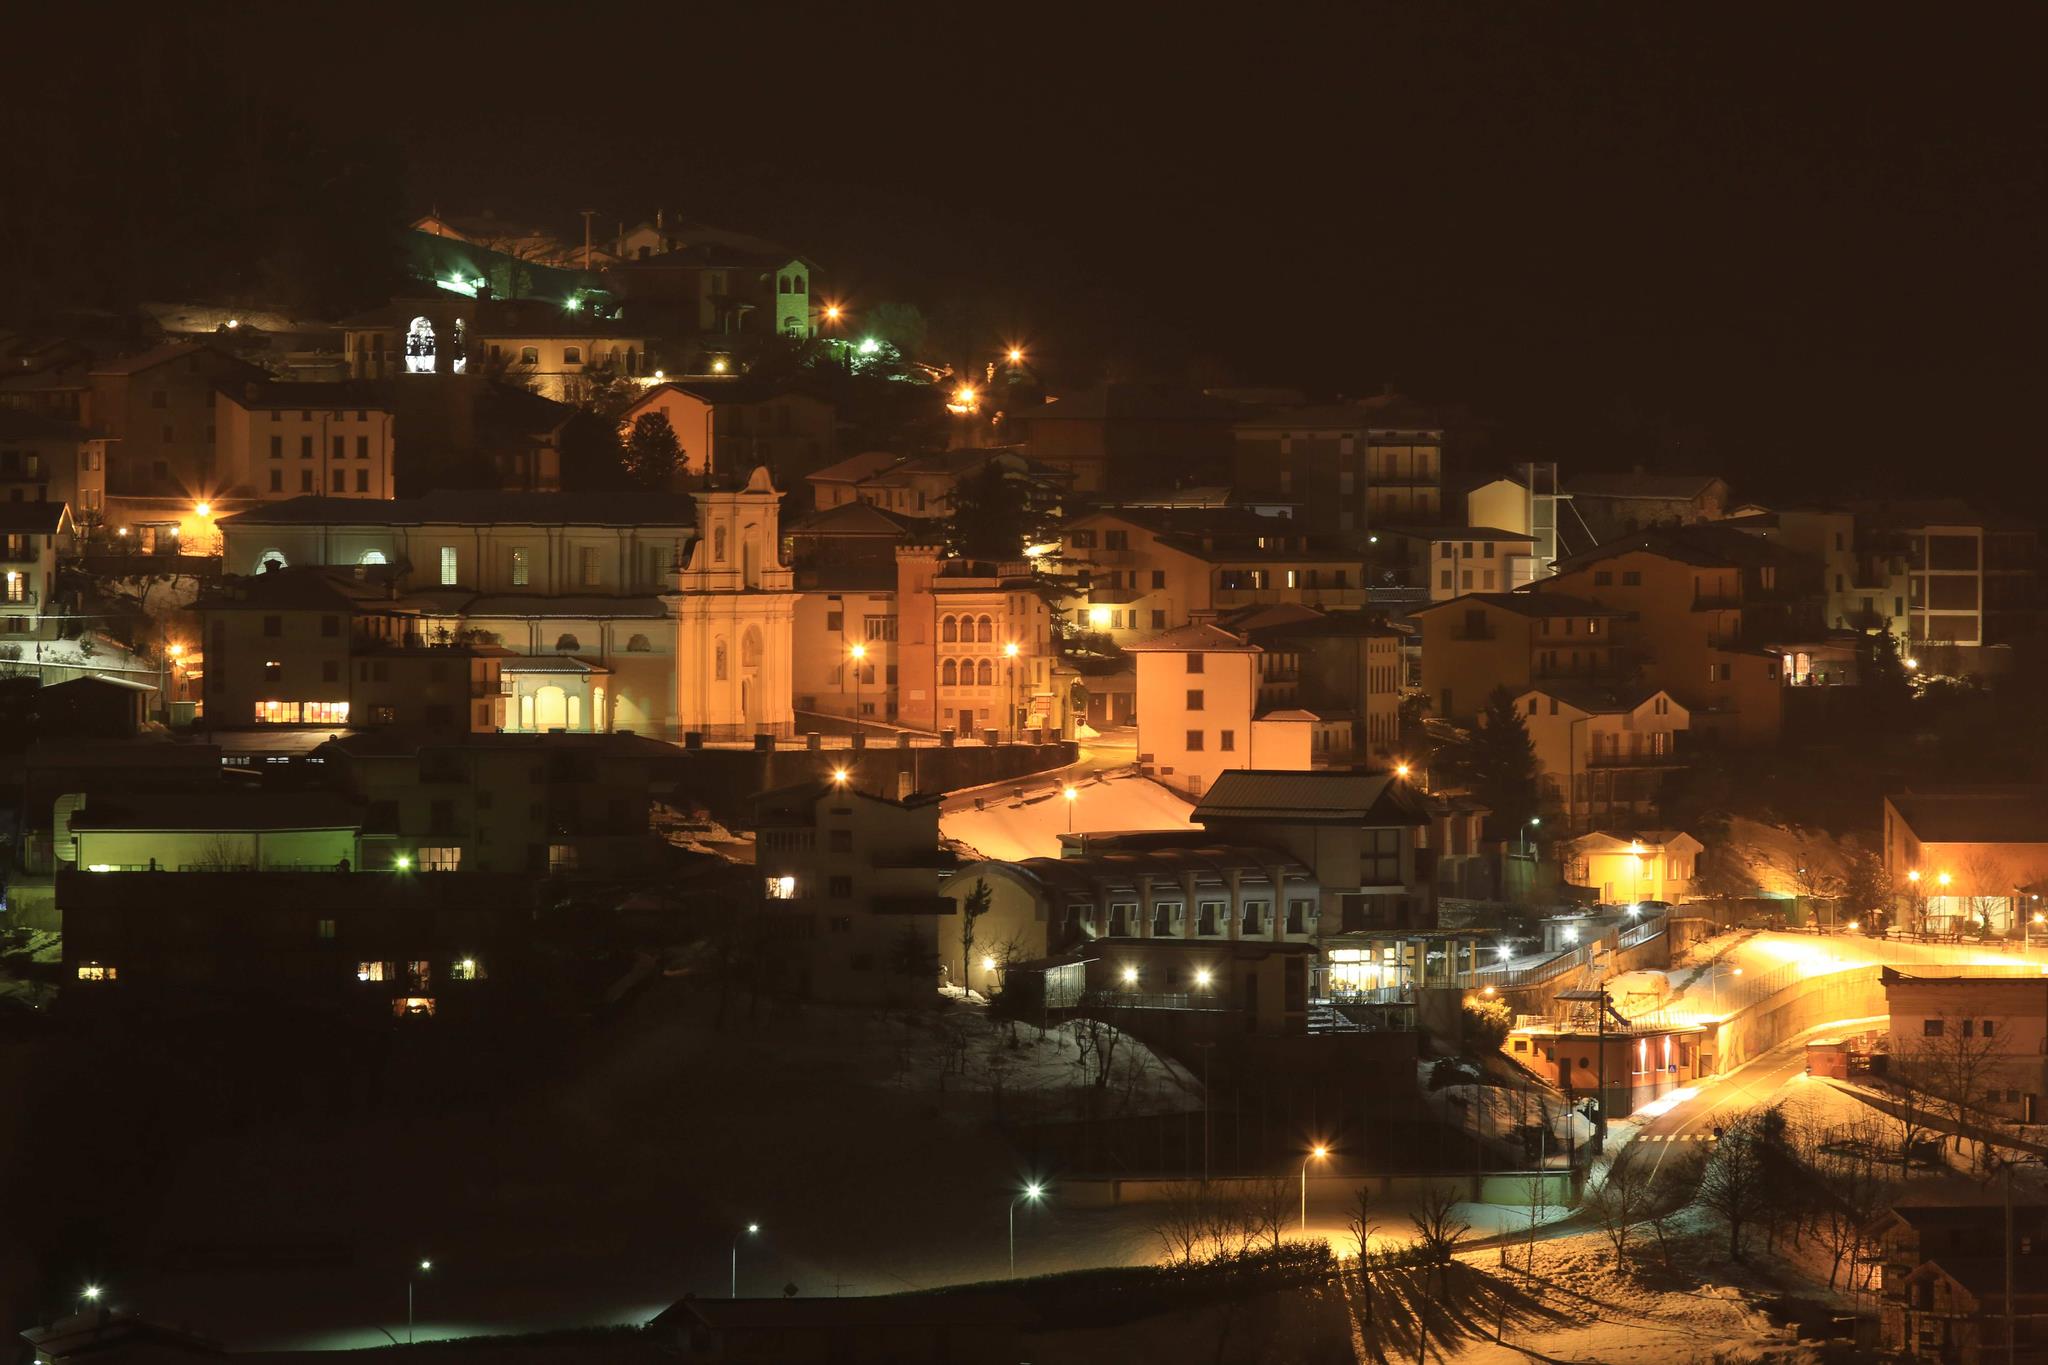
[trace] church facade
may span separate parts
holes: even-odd
[[[765,733],[786,738],[794,729],[791,653],[796,599],[792,572],[780,559],[779,495],[763,468],[756,469],[742,490],[697,492],[698,533],[672,592],[664,598],[675,621],[676,663],[675,728],[714,740],[742,739]]]

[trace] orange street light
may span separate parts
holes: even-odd
[[[1405,779],[1410,775],[1410,765],[1404,761],[1396,763],[1395,772],[1398,777]]]
[[[202,500],[196,503],[194,509],[196,515],[202,518],[210,516],[212,510],[209,502]]]
[[[1022,364],[1026,354],[1020,347],[1012,346],[1007,350],[1006,355],[1009,364],[1014,365]]]
[[[1301,1227],[1305,1231],[1307,1226],[1306,1217],[1306,1170],[1310,1161],[1320,1161],[1327,1158],[1328,1152],[1326,1146],[1319,1144],[1314,1146],[1302,1164],[1301,1173]]]
[[[1068,811],[1067,832],[1073,833],[1073,816],[1078,797],[1078,788],[1069,784],[1063,787],[1062,794]]]

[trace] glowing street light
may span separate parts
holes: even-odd
[[[412,861],[410,857],[406,855],[398,855],[394,861],[394,866],[395,870],[402,872],[409,870],[412,865]]]
[[[1127,965],[1121,971],[1122,980],[1126,986],[1134,986],[1139,978],[1139,969],[1134,965]]]
[[[843,312],[841,306],[835,303],[828,303],[823,310],[823,316],[826,321],[836,323],[841,319]]]
[[[97,1304],[102,1294],[102,1288],[96,1284],[87,1284],[82,1288],[81,1293],[80,1311],[84,1312],[87,1304]]]
[[[196,502],[194,508],[195,515],[201,518],[205,518],[210,516],[212,511],[210,502],[203,500]]]
[[[760,1224],[748,1224],[748,1229],[733,1238],[733,1297],[739,1297],[739,1243],[753,1236],[759,1236],[762,1231]]]
[[[407,1293],[407,1344],[412,1346],[414,1339],[414,1296],[417,1279],[431,1271],[433,1262],[424,1258],[418,1261],[415,1273],[408,1276]]]
[[[1404,779],[1408,778],[1411,770],[1409,764],[1405,761],[1396,763],[1395,772],[1397,777]]]
[[[1196,987],[1207,990],[1213,983],[1213,973],[1210,968],[1204,967],[1196,969],[1195,976]]]
[[[1062,795],[1066,803],[1067,813],[1067,832],[1071,834],[1073,830],[1073,819],[1075,807],[1078,799],[1078,788],[1070,784],[1063,787]]]
[[[844,768],[835,768],[832,773],[832,782],[838,786],[843,786],[847,783],[849,776],[848,770]]]
[[[1320,1161],[1327,1158],[1328,1150],[1326,1146],[1319,1144],[1312,1148],[1301,1167],[1301,1227],[1304,1232],[1307,1228],[1306,1213],[1306,1172],[1310,1161]]]
[[[1021,347],[1011,346],[1006,353],[1006,358],[1009,364],[1013,366],[1023,364],[1025,354]]]
[[[1910,671],[1919,669],[1919,660],[1915,657],[1909,656],[1903,660],[1904,667]]]
[[[861,642],[856,642],[849,647],[849,654],[853,664],[856,698],[856,710],[854,714],[855,734],[862,733],[862,687],[864,680],[864,662],[867,652],[865,644]]]
[[[1035,1203],[1043,1197],[1044,1189],[1042,1185],[1036,1182],[1031,1182],[1010,1202],[1008,1214],[1009,1239],[1008,1237],[1010,1277],[1015,1278],[1015,1211],[1019,1203],[1028,1201]]]
[[[730,1298],[737,1299],[737,1253],[741,1242],[747,1236],[760,1234],[760,1227],[758,1223],[750,1222],[745,1227],[744,1231],[736,1237],[732,1249]]]

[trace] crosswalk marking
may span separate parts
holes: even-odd
[[[1667,1135],[1645,1134],[1640,1140],[1648,1142],[1711,1142],[1717,1140],[1714,1134],[1687,1133],[1683,1134]]]

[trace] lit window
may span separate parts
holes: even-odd
[[[439,551],[440,581],[441,586],[455,586],[458,582],[458,558],[456,546],[442,546]]]
[[[256,724],[298,724],[300,717],[300,704],[296,702],[266,701],[257,701],[254,707]]]
[[[393,1017],[421,1016],[432,1017],[435,1012],[435,1001],[429,997],[410,996],[393,999]]]
[[[431,962],[427,960],[409,960],[406,965],[406,984],[410,990],[423,990],[431,988]]]
[[[462,852],[461,847],[453,846],[423,847],[416,850],[416,868],[424,872],[459,872]]]
[[[113,965],[93,962],[79,964],[77,971],[78,979],[83,982],[103,982],[117,980],[117,968]]]
[[[577,846],[566,844],[551,844],[549,848],[549,871],[551,875],[576,870],[579,861]]]
[[[336,921],[332,919],[319,919],[316,925],[316,936],[322,940],[333,940],[336,936]]]
[[[381,982],[390,978],[390,964],[380,961],[359,962],[356,975],[359,982]]]
[[[767,877],[765,884],[765,895],[768,900],[787,900],[795,898],[796,883],[794,876]]]
[[[486,974],[481,964],[475,958],[463,958],[452,963],[450,971],[451,979],[459,981],[474,981],[484,979]]]
[[[526,586],[529,582],[529,563],[528,550],[524,547],[514,547],[511,552],[511,581],[514,586]]]
[[[303,722],[309,724],[347,724],[351,704],[347,702],[304,702],[302,708]]]

